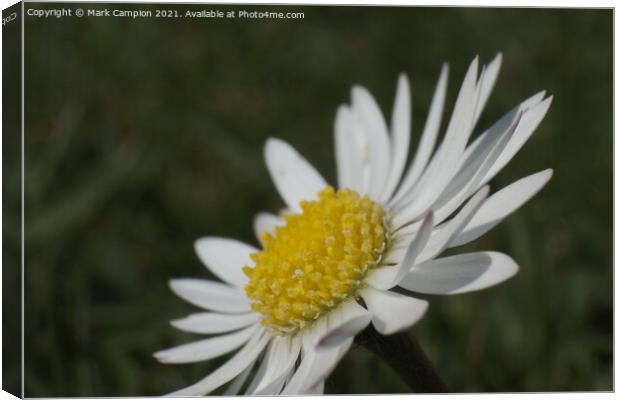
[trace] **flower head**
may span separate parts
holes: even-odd
[[[278,139],[267,140],[264,159],[277,189],[288,207],[279,215],[259,212],[253,224],[262,249],[227,238],[202,238],[195,245],[200,260],[223,282],[193,279],[173,279],[170,286],[177,295],[209,312],[197,313],[171,323],[183,331],[216,336],[155,353],[160,362],[177,363],[204,361],[239,349],[234,356],[201,381],[172,394],[181,396],[204,395],[228,383],[227,394],[234,394],[244,388],[248,394],[290,394],[322,392],[324,380],[351,346],[354,336],[371,323],[380,334],[389,335],[414,325],[426,312],[428,301],[415,298],[415,294],[455,294],[482,289],[502,282],[517,273],[518,265],[506,254],[488,251],[439,257],[445,249],[468,243],[486,233],[537,193],[553,175],[550,169],[525,177],[489,196],[488,183],[511,159],[538,126],[552,102],[542,91],[522,102],[469,143],[470,136],[495,83],[501,62],[500,54],[478,75],[478,59],[474,59],[466,73],[442,142],[433,153],[440,127],[447,87],[447,66],[443,66],[417,150],[407,169],[411,122],[409,85],[406,76],[399,77],[390,128],[371,94],[364,87],[353,87],[351,104],[339,107],[335,124],[335,142],[339,189],[330,186],[312,166],[288,144]],[[245,382],[255,369],[251,382]]]
[[[381,257],[386,247],[386,230],[384,226],[382,209],[380,205],[350,189],[343,189],[337,192],[330,186],[320,192],[318,200],[301,201],[302,212],[283,216],[285,225],[275,228],[274,234],[267,232],[262,233],[263,250],[251,255],[255,267],[243,267],[250,280],[245,289],[251,301],[253,310],[262,314],[262,324],[276,333],[293,333],[300,330],[337,307],[340,303],[356,296],[367,273],[380,264]]]

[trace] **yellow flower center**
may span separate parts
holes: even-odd
[[[319,193],[318,200],[300,202],[302,212],[283,216],[285,225],[276,228],[274,234],[263,232],[262,237],[264,245],[263,250],[250,255],[256,266],[245,266],[243,270],[250,279],[245,289],[254,310],[263,315],[262,324],[273,331],[284,333],[297,331],[337,306],[345,299],[355,297],[368,270],[377,265],[386,246],[383,210],[380,205],[350,189],[342,189],[337,192],[330,186]]]

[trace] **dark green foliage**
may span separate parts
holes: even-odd
[[[517,156],[493,182],[494,189],[550,166],[556,170],[551,183],[530,203],[480,240],[456,251],[497,250],[510,254],[521,266],[521,272],[509,282],[482,292],[452,297],[432,297],[428,314],[412,331],[455,392],[612,390],[612,12],[608,10],[491,9],[336,7],[276,7],[305,13],[305,20],[173,20],[114,18],[26,19],[26,336],[26,396],[115,396],[158,395],[189,385],[211,371],[222,360],[192,365],[161,365],[151,356],[152,352],[197,338],[174,330],[167,321],[197,310],[176,297],[166,286],[170,277],[210,277],[193,252],[193,240],[206,235],[232,237],[255,243],[250,222],[256,212],[282,207],[263,162],[262,145],[270,135],[288,140],[333,183],[335,175],[332,129],[336,106],[348,100],[350,85],[363,84],[375,94],[384,111],[390,113],[398,72],[407,72],[412,82],[414,146],[421,130],[442,61],[450,61],[449,112],[466,67],[476,53],[486,63],[500,50],[505,60],[496,88],[478,126],[483,129],[521,100],[543,88],[556,97],[547,118]],[[329,393],[396,393],[408,390],[384,364],[358,347],[348,355],[325,385]],[[174,6],[180,10],[216,7]]]

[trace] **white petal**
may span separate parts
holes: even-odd
[[[372,324],[378,332],[384,335],[389,335],[405,329],[409,327],[419,320],[423,316],[429,304],[424,300],[420,300],[388,291],[382,291],[369,287],[360,292],[369,310],[372,314]]]
[[[348,187],[363,195],[367,194],[367,190],[370,180],[370,170],[371,166],[370,159],[370,143],[368,129],[363,126],[363,122],[358,119],[354,114],[352,108],[346,108],[348,119],[344,121],[347,122],[348,134],[348,140],[346,150],[350,155],[350,160],[353,164],[352,171],[352,181]],[[342,184],[340,187],[344,187]]]
[[[320,174],[291,146],[287,143],[279,139],[269,138],[265,146],[265,160],[273,181],[278,191],[290,209],[298,213],[301,210],[299,202],[303,200],[310,200],[316,198],[317,194],[327,186],[327,184]]]
[[[261,389],[257,391],[250,393],[258,396],[270,396],[279,395],[288,378],[289,378],[292,373],[294,369],[294,365],[292,365],[288,372],[278,377],[265,386]]]
[[[546,91],[545,90],[541,90],[528,98],[521,103],[521,110],[524,111],[533,108],[541,102],[542,102],[545,97],[546,93]]]
[[[259,251],[256,248],[236,240],[224,238],[212,237],[198,239],[194,244],[194,248],[200,259],[216,276],[226,282],[239,287],[243,287],[248,282],[248,278],[243,272],[242,268],[247,265],[253,265],[253,261],[250,258],[250,254]]]
[[[300,393],[308,394],[313,393],[316,388],[331,374],[336,367],[338,363],[344,356],[353,343],[354,337],[350,337],[339,344],[338,346],[330,348],[322,347],[316,349],[316,357],[308,374],[305,383],[301,388]]]
[[[437,220],[442,221],[454,212],[461,205],[463,201],[479,188],[483,178],[504,150],[507,144],[511,139],[521,119],[521,112],[515,118],[511,126],[504,132],[492,143],[487,147],[486,154],[483,153],[478,161],[472,167],[469,171],[463,171],[463,179],[452,188],[455,192],[449,192],[450,188],[445,189],[442,200],[441,196],[433,207],[436,211]]]
[[[544,96],[544,90],[527,99],[501,118],[475,140],[466,150],[462,157],[458,172],[433,206],[438,221],[442,221],[452,213],[468,195],[483,185],[488,179],[487,175],[505,151],[517,132],[521,129],[517,123],[516,129],[513,125],[517,120],[520,124],[524,119],[529,119],[528,115]],[[510,137],[504,136],[510,133]]]
[[[339,309],[332,311],[335,317],[330,323],[328,327],[319,338],[316,345],[319,348],[336,348],[346,340],[354,336],[365,328],[370,323],[371,315],[366,309],[355,302],[355,301],[351,300],[344,303]]]
[[[386,290],[396,286],[408,271],[411,265],[415,264],[415,259],[426,245],[429,239],[434,226],[433,217],[433,213],[429,212],[424,219],[421,228],[417,233],[414,240],[409,244],[402,260],[395,266],[385,267],[370,271],[367,276],[365,282],[376,288]]]
[[[223,394],[225,396],[234,396],[238,394],[241,388],[244,384],[253,368],[255,362],[252,362],[249,366],[244,369],[231,383],[227,388]]]
[[[238,288],[217,282],[205,280],[204,279],[172,279],[169,284],[173,292],[188,302],[204,309],[229,313],[244,313],[250,311],[250,304],[243,290]]]
[[[506,280],[514,275],[518,271],[518,266],[511,258],[504,254],[495,252],[478,252],[464,254],[432,260],[424,263],[415,265],[400,283],[400,287],[416,292],[430,294],[452,294],[463,293],[483,289],[497,284]]]
[[[514,116],[520,112],[526,113],[526,112],[539,104],[543,99],[545,95],[545,91],[541,91],[521,102],[521,103],[504,115],[489,128],[477,137],[466,149],[461,160],[461,166],[465,160],[470,158],[472,152],[477,151],[478,146],[482,145],[485,140],[485,137],[489,135],[491,130],[498,125],[504,125],[509,124],[509,121],[513,120]]]
[[[553,96],[550,96],[527,112],[523,116],[513,136],[502,153],[486,175],[480,184],[484,184],[494,177],[512,158],[526,142],[545,116],[552,102]]]
[[[303,355],[300,363],[295,372],[284,388],[281,393],[283,395],[294,395],[298,394],[305,383],[316,356],[316,351],[310,351]]]
[[[445,222],[434,229],[428,242],[416,262],[422,262],[432,258],[444,250],[450,241],[464,229],[480,206],[488,194],[489,190],[488,186],[478,191],[456,215],[456,216]],[[384,263],[401,263],[407,250],[406,243],[417,234],[421,226],[421,222],[415,222],[397,231],[395,237],[398,242],[389,250],[384,258]]]
[[[248,394],[259,396],[272,396],[279,395],[287,379],[294,368],[294,365],[288,373],[289,374],[285,374],[275,379],[259,390],[247,391],[247,395]]]
[[[258,385],[262,380],[270,364],[270,362],[273,357],[275,347],[274,345],[277,338],[273,338],[270,342],[262,357],[259,362],[259,366],[253,377],[246,390],[246,394],[250,394],[253,393]]]
[[[360,122],[362,127],[366,133],[369,143],[368,147],[370,160],[370,173],[368,185],[365,190],[372,199],[378,199],[382,192],[388,176],[391,156],[387,125],[379,107],[374,99],[367,89],[360,86],[353,86],[352,93],[353,117]]]
[[[426,211],[437,198],[454,175],[460,159],[471,132],[473,115],[477,95],[476,78],[478,61],[477,57],[472,63],[469,68],[457,99],[452,117],[441,145],[426,170],[412,190],[399,201],[397,205],[398,216],[394,222],[395,226],[399,227],[413,221]]]
[[[458,169],[457,173],[440,196],[434,206],[445,204],[448,200],[456,195],[463,187],[467,186],[468,183],[476,173],[492,151],[506,134],[515,128],[521,114],[517,107],[495,123],[483,134],[483,138],[475,147],[472,151],[468,152],[468,156],[463,159]],[[483,172],[486,174],[488,168]]]
[[[260,362],[260,365],[248,387],[246,390],[246,394],[250,394],[254,393],[259,385],[264,383],[264,379],[270,368],[272,368],[275,363],[279,362],[278,358],[280,357],[281,345],[283,344],[284,338],[280,336],[275,336],[270,342]]]
[[[360,168],[361,160],[358,155],[353,126],[351,111],[349,107],[343,105],[338,108],[335,123],[335,146],[338,183],[340,188],[349,188],[358,191],[362,191],[362,176]]]
[[[210,338],[175,347],[157,352],[154,355],[161,363],[188,363],[208,360],[227,353],[239,347],[248,341],[253,334],[259,329],[259,325],[257,324],[243,330],[233,333]]]
[[[325,335],[327,328],[327,317],[322,317],[303,333],[302,341],[303,345],[303,350],[301,360],[295,372],[287,383],[281,393],[283,395],[294,395],[299,393],[304,385],[307,384],[307,378],[312,369],[314,361],[317,355],[315,348],[317,341]]]
[[[488,66],[484,75],[484,77],[480,82],[480,93],[474,117],[474,125],[478,120],[483,109],[486,104],[489,97],[494,86],[501,66],[502,59],[502,55],[500,52]]]
[[[389,173],[385,187],[377,201],[384,202],[389,200],[402,176],[406,161],[410,142],[411,120],[411,109],[410,88],[408,80],[405,74],[401,74],[398,81],[396,96],[392,115],[391,138],[391,149],[392,159]]]
[[[369,287],[364,289],[360,293],[372,315],[372,323],[378,332],[385,335],[389,335],[410,327],[420,319],[424,314],[428,306],[428,302],[399,294],[391,291],[383,291]]]
[[[278,377],[259,390],[252,392],[247,393],[258,396],[270,396],[279,395],[282,389],[286,382],[287,378],[289,378],[294,368],[294,365],[292,365],[288,372]]]
[[[457,214],[456,216],[438,228],[432,235],[426,246],[416,260],[416,262],[420,263],[435,257],[443,251],[454,237],[459,234],[470,221],[480,207],[482,203],[489,193],[489,187],[485,186],[474,195]]]
[[[257,313],[237,314],[222,314],[205,312],[207,313],[200,313],[192,314],[184,318],[171,321],[171,324],[178,329],[186,332],[204,334],[214,334],[233,331],[258,322],[261,316]]]
[[[167,396],[183,397],[196,396],[203,396],[207,394],[230,381],[240,374],[246,368],[258,358],[271,338],[272,337],[263,330],[259,330],[245,346],[230,359],[209,375],[193,385],[169,394]]]
[[[306,393],[326,378],[335,367],[352,343],[355,335],[370,323],[370,314],[353,300],[349,300],[338,308],[322,318],[325,327],[316,330],[304,344],[304,354],[300,365],[282,394],[295,394]],[[354,330],[346,329],[350,333],[339,340],[334,340],[336,336],[342,336],[343,325],[352,328],[352,323],[357,325]],[[360,324],[360,318],[366,321]]]
[[[425,126],[415,155],[396,194],[394,196],[390,204],[397,202],[410,190],[417,181],[422,172],[427,165],[436,141],[440,126],[446,94],[448,73],[448,65],[444,64],[441,71],[432,100]]]
[[[510,214],[520,207],[542,189],[552,176],[553,172],[550,168],[519,180],[497,192],[491,196],[486,200],[461,233],[451,240],[448,247],[456,247],[471,242],[486,233],[498,224]]]
[[[317,384],[303,393],[305,395],[323,395],[324,391],[325,381],[321,381],[321,382]]]
[[[325,336],[328,331],[329,322],[330,318],[321,317],[308,327],[300,332],[302,342],[302,346],[305,352],[308,349],[313,349],[321,338]],[[333,315],[341,315],[333,312],[326,315],[327,316],[331,316],[331,319],[334,319]],[[334,310],[336,311],[343,308],[338,308]],[[345,302],[342,304],[346,304],[349,302]],[[348,301],[351,302],[352,300]]]
[[[275,350],[273,355],[270,359],[266,370],[257,386],[252,391],[248,391],[249,394],[260,395],[275,395],[279,393],[287,378],[294,369],[295,365],[300,353],[301,345],[301,340],[297,337],[290,338],[285,336],[284,338]]]
[[[255,234],[258,239],[262,245],[262,240],[261,235],[266,232],[272,234],[274,234],[276,227],[284,225],[284,221],[279,217],[273,214],[265,212],[260,212],[255,216],[253,225]]]

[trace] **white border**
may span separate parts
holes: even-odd
[[[50,0],[25,0],[25,2],[52,3],[142,3],[151,4],[155,3],[204,4],[258,4],[275,5],[279,4],[286,5],[353,5],[397,6],[462,7],[488,7],[492,8],[505,7],[521,8],[526,7],[542,8],[546,7],[563,8],[614,8],[616,2],[609,0],[592,0],[588,1],[570,0],[566,1],[552,0],[510,0],[496,1],[490,0],[470,1],[456,0],[448,1],[390,0],[383,1],[373,0],[340,0],[336,1],[330,0],[290,0],[286,1],[280,0],[250,0],[246,1],[238,0],[218,1],[208,0],[204,1],[192,0],[173,0],[169,1],[161,0],[152,1],[142,0],[127,1],[123,0],[100,1],[92,0],[83,1],[77,0],[54,1]],[[10,0],[1,0],[0,4],[5,8],[17,2]]]
[[[308,1],[290,0],[286,1],[266,0],[242,1],[237,0],[225,1],[155,1],[138,0],[134,1],[108,1],[108,3],[176,3],[217,4],[279,4],[302,5],[352,5],[401,6],[486,7],[542,7],[565,8],[615,8],[616,2],[599,0],[577,1],[540,0],[536,1],[513,0],[497,1],[486,0],[472,1],[418,1],[394,0],[381,2],[369,0]],[[389,397],[398,398],[409,398],[420,400],[452,399],[456,397],[460,399],[511,400],[523,398],[532,399],[572,400],[583,399],[610,399],[615,397],[614,393],[580,392],[562,393],[536,393],[488,394],[484,393],[472,394],[428,395],[393,395]],[[619,35],[615,29],[615,12],[614,10],[614,133],[617,125],[616,115],[620,115],[620,109],[615,101],[615,97],[618,87],[615,78],[615,57]],[[23,152],[24,106],[23,85],[22,81],[22,189],[23,183],[24,154]],[[615,337],[619,327],[615,312],[617,304],[614,291],[614,351],[615,349]],[[1,9],[5,9],[17,2],[12,0],[0,0]],[[361,396],[324,396],[330,398],[358,400]],[[614,157],[614,199],[617,198],[616,194],[617,183],[616,166]],[[614,386],[620,376],[615,363],[615,350],[614,353]],[[0,391],[0,400],[14,399],[13,395]],[[614,262],[616,248],[620,248],[620,240],[614,235]],[[97,1],[78,1],[68,0],[64,3],[94,3]],[[1,174],[2,170],[2,155],[0,151],[0,186],[2,182]],[[614,155],[617,153],[619,144],[614,139]],[[614,272],[614,289],[618,283],[618,276]],[[22,342],[22,391],[23,387],[23,340]],[[0,51],[0,76],[2,72],[2,55]],[[24,217],[23,212],[23,191],[22,194],[22,222]],[[0,99],[0,119],[2,115],[1,98]],[[22,277],[22,306],[24,290]],[[0,360],[0,378],[2,375],[2,366]],[[0,195],[0,211],[2,207],[2,199]],[[23,330],[23,306],[22,308],[22,332]],[[23,42],[22,44],[22,67],[23,65]],[[617,216],[614,213],[614,228]],[[2,41],[2,34],[0,29],[0,44]],[[24,251],[22,246],[22,261],[24,256]],[[307,400],[313,397],[300,397]],[[22,39],[24,33],[22,20]],[[0,226],[3,221],[0,214]],[[617,202],[614,200],[614,211]],[[0,297],[3,292],[0,286]],[[387,396],[371,396],[383,398]],[[0,331],[0,341],[3,336]],[[146,397],[139,397],[134,399],[142,399]],[[23,243],[23,229],[22,231],[22,245]],[[1,272],[1,258],[0,260],[0,274]],[[54,2],[52,1],[38,1],[42,2]]]

